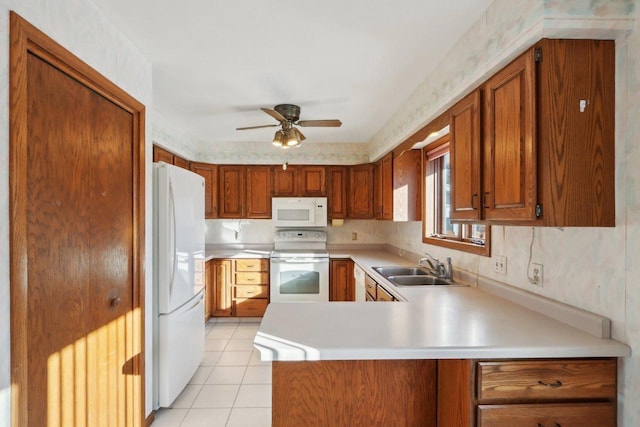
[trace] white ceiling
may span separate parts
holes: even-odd
[[[143,53],[153,64],[153,85],[154,109],[180,126],[196,140],[210,142],[271,141],[275,128],[235,131],[236,127],[278,123],[274,119],[260,111],[260,107],[272,108],[278,103],[293,103],[301,106],[301,120],[340,119],[343,123],[342,128],[303,128],[308,142],[368,142],[441,60],[456,42],[489,6],[492,0],[451,1],[447,0],[241,0],[93,0],[106,15]]]

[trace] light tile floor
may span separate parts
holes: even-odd
[[[271,362],[260,362],[259,354],[253,346],[253,339],[258,329],[260,319],[223,319],[228,321],[207,322],[206,329],[205,353],[199,368],[189,383],[170,408],[163,408],[156,412],[153,427],[194,427],[243,426],[262,427],[271,425]]]

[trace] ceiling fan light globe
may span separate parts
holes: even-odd
[[[277,147],[282,147],[284,144],[284,133],[281,131],[276,131],[274,137],[273,141],[273,145]]]
[[[285,145],[289,147],[292,147],[297,145],[300,144],[300,138],[295,128],[291,128],[287,130],[286,129]]]

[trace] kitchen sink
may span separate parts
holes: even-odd
[[[395,276],[427,276],[431,273],[427,269],[418,266],[416,267],[392,266],[390,267],[373,267],[373,269],[382,275],[386,277]]]
[[[400,275],[396,276],[390,276],[386,278],[393,283],[398,286],[418,286],[441,285],[451,285],[451,282],[444,279],[433,276],[427,275]]]

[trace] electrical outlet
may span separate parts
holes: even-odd
[[[353,241],[357,240],[357,232],[352,232],[351,235],[351,240],[355,240]]]
[[[544,278],[543,273],[543,265],[538,263],[531,263],[528,274],[530,283],[536,286],[543,287]]]
[[[507,270],[507,257],[505,256],[496,256],[493,258],[494,272],[497,273],[502,274],[506,274]]]

